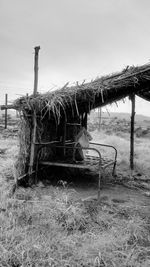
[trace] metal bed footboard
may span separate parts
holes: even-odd
[[[114,176],[116,176],[116,169],[117,157],[117,153],[118,153],[116,148],[114,146],[110,145],[103,144],[99,143],[90,142],[90,145],[92,145],[96,146],[109,148],[113,149],[114,153],[114,159],[111,160],[113,161],[103,166],[105,167],[102,168],[106,169],[108,166],[113,165],[113,169],[112,174]]]
[[[75,153],[76,149],[78,149],[75,142],[67,142],[66,145],[59,145],[59,142],[55,141],[54,142],[40,143],[35,143],[36,147],[37,145],[37,150],[36,169],[36,181],[37,179],[37,174],[39,167],[39,165],[48,166],[57,166],[74,168],[85,169],[90,169],[91,165],[89,164],[87,164],[86,160],[83,160],[83,164],[82,165],[80,161],[76,161],[75,158]],[[85,148],[87,147],[82,147],[82,150],[89,151],[93,151],[98,155],[95,157],[97,161],[98,179],[98,200],[100,199],[100,195],[101,181],[102,177],[103,179],[105,169],[109,166],[112,165],[113,165],[113,176],[115,173],[116,164],[117,156],[117,152],[116,148],[110,145],[101,144],[97,143],[91,143],[90,141],[90,145],[98,146],[102,146],[114,149],[115,157],[114,155],[114,160],[102,166],[102,157],[100,151],[96,148],[91,147]],[[44,147],[48,147],[48,146],[52,148],[62,148],[63,151],[66,151],[67,149],[71,149],[73,153],[72,158],[72,162],[67,162],[67,160],[57,160],[54,161],[50,160],[40,160],[39,157],[41,151]]]

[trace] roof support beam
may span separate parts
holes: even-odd
[[[130,96],[131,102],[131,125],[130,140],[130,166],[131,170],[134,170],[134,132],[135,116],[135,95],[134,93]]]

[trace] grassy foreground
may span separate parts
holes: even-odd
[[[119,201],[111,201],[108,196],[102,198],[100,204],[95,201],[78,201],[76,200],[74,191],[63,186],[63,188],[49,187],[49,194],[47,199],[43,197],[44,189],[40,185],[32,189],[18,189],[14,195],[9,194],[10,178],[13,173],[13,160],[17,152],[17,143],[15,139],[7,139],[2,145],[2,152],[0,156],[1,167],[0,192],[0,267],[40,267],[38,266],[47,267],[74,267],[78,266],[109,267],[150,267],[150,215],[148,209],[143,206],[140,207],[136,202],[130,204]],[[129,145],[128,139],[114,136],[107,136],[101,135],[102,143],[111,143],[118,147],[119,153],[119,168],[128,168],[127,158]],[[148,165],[148,153],[150,144],[148,142],[144,147],[144,143],[140,142],[136,149],[137,157],[137,168],[144,171],[145,165],[142,170],[143,163]],[[95,141],[100,137],[95,133]],[[142,152],[138,153],[139,146],[141,146]],[[133,192],[129,190],[128,195],[132,195]]]
[[[143,217],[138,210],[138,207],[133,207],[123,206],[118,203],[111,203],[104,198],[99,205],[95,201],[91,202],[78,202],[73,199],[72,191],[64,189],[51,188],[51,194],[48,201],[42,201],[40,193],[42,188],[38,188],[33,189],[19,190],[15,199],[4,198],[1,192],[0,217],[0,224],[1,228],[0,233],[0,266],[11,266],[15,267],[24,266],[110,266],[149,266],[150,262],[150,240],[149,236],[150,228],[150,216]]]

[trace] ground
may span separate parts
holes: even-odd
[[[136,163],[135,170],[132,174],[129,169],[128,157],[129,155],[129,136],[125,135],[119,137],[113,134],[109,135],[95,131],[92,134],[95,141],[101,140],[105,143],[113,144],[118,150],[117,181],[110,179],[102,186],[100,203],[97,203],[97,184],[90,181],[78,184],[74,182],[68,183],[61,181],[56,185],[45,185],[41,182],[32,188],[19,188],[13,195],[12,186],[14,183],[15,171],[14,162],[17,157],[18,145],[17,136],[13,131],[7,130],[2,130],[0,136],[0,185],[1,183],[0,196],[1,200],[0,205],[0,266],[10,266],[14,267],[29,266],[73,266],[104,266],[117,267],[124,266],[129,267],[150,266],[150,185],[149,169],[150,143],[148,139],[136,138]]]

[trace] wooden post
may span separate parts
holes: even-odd
[[[131,170],[134,170],[134,131],[135,115],[135,95],[134,93],[130,96],[131,102],[131,127],[130,142],[130,166]]]
[[[86,112],[82,114],[82,127],[85,127],[87,130],[87,112]]]
[[[5,94],[5,129],[7,129],[7,123],[8,115],[7,108],[8,100],[8,96],[9,95]]]
[[[66,120],[66,116],[64,116],[63,125],[63,136],[62,145],[65,146],[66,139],[66,129],[67,131],[66,127],[66,123],[67,121]],[[66,151],[65,147],[64,146],[63,151],[63,156],[65,159]]]
[[[101,108],[102,107],[98,108],[98,131],[100,131],[101,125]]]
[[[30,180],[29,178],[29,183],[32,183],[32,176],[34,163],[35,155],[35,150],[36,134],[37,121],[36,118],[36,110],[33,114],[32,118],[33,126],[31,140],[31,146],[30,157],[29,170],[29,174]],[[34,87],[33,94],[35,97],[37,93],[38,81],[38,55],[40,48],[40,46],[33,48],[35,49],[34,64]]]
[[[40,48],[40,46],[33,48],[35,49],[34,64],[34,92],[33,90],[34,97],[37,93],[38,83],[38,56]]]

